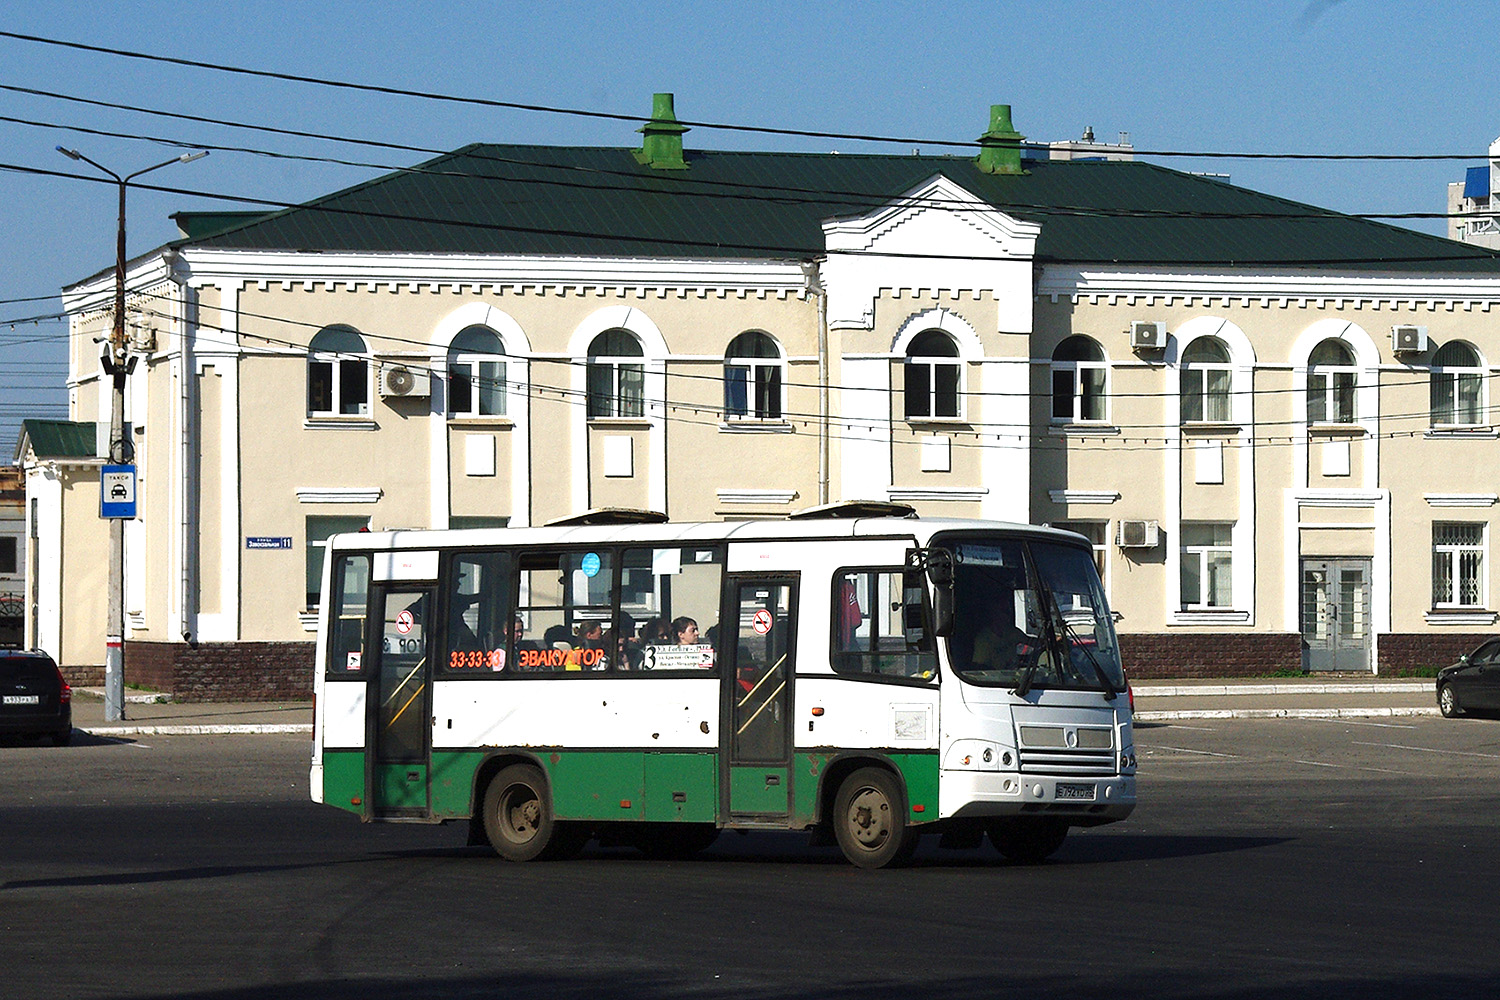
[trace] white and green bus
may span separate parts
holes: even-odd
[[[776,521],[680,523],[604,511],[546,527],[344,534],[330,540],[320,608],[311,797],[376,822],[470,821],[471,838],[516,861],[572,854],[593,837],[663,856],[689,854],[709,845],[721,830],[810,830],[864,868],[906,861],[922,834],[941,834],[947,846],[978,846],[986,835],[1007,858],[1036,862],[1059,848],[1069,829],[1126,818],[1135,806],[1135,758],[1129,700],[1110,614],[1087,540],[1061,530],[985,521],[921,519],[898,505],[845,503]]]

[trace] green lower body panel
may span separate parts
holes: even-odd
[[[417,811],[425,813],[428,807],[428,766],[421,763],[389,763],[376,765],[371,806],[376,811],[390,810]]]
[[[475,810],[474,795],[474,778],[476,770],[483,759],[483,753],[471,750],[459,751],[434,751],[431,756],[430,791],[432,817],[436,819],[468,818]]]
[[[347,751],[326,751],[323,755],[323,803],[359,814],[364,813],[365,779],[365,753],[360,750]]]
[[[890,753],[882,756],[896,766],[902,777],[908,800],[908,824],[918,824],[938,820],[938,792],[939,758],[935,752],[906,754]],[[823,773],[838,755],[832,752],[800,754],[794,763],[794,781],[793,826],[809,826],[817,814],[818,797]],[[830,799],[837,789],[823,789]]]
[[[788,784],[789,773],[786,767],[774,765],[761,766],[739,765],[730,767],[730,809],[733,814],[785,817],[789,809]]]

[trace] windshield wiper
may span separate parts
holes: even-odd
[[[1038,595],[1045,615],[1048,620],[1048,634],[1054,648],[1053,655],[1059,657],[1058,662],[1060,672],[1063,661],[1060,657],[1066,654],[1071,662],[1071,649],[1080,647],[1087,658],[1103,688],[1106,701],[1113,701],[1117,695],[1113,684],[1090,649],[1081,644],[1080,637],[1063,615],[1051,590],[1043,585],[1039,573],[1033,569]],[[1017,696],[1023,696],[1030,689],[1031,669],[1029,668],[1016,689]]]

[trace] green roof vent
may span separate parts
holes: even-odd
[[[674,110],[674,95],[670,93],[654,93],[651,120],[637,130],[644,135],[643,146],[633,154],[639,162],[654,169],[679,170],[688,168],[683,151],[682,134],[689,128],[678,123]]]
[[[1027,173],[1021,166],[1021,144],[1026,138],[1013,128],[1010,104],[991,105],[990,129],[978,139],[981,148],[976,160],[978,169],[986,173],[1019,175]]]

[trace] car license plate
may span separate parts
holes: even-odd
[[[3,698],[3,704],[8,705],[39,705],[40,701],[40,695],[5,695]]]
[[[1096,798],[1096,785],[1089,783],[1059,783],[1056,787],[1056,799],[1061,800],[1082,800],[1091,801]]]

